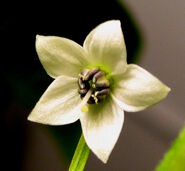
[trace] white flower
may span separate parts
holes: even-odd
[[[124,120],[124,111],[136,112],[144,109],[154,104],[166,97],[170,89],[155,77],[145,70],[138,66],[133,64],[128,65],[126,61],[126,49],[124,39],[120,25],[120,21],[112,20],[99,25],[87,36],[82,47],[76,43],[69,39],[52,36],[37,36],[36,41],[36,49],[40,60],[48,75],[55,79],[42,96],[29,116],[28,119],[35,122],[52,125],[62,125],[72,123],[79,119],[81,123],[83,134],[86,142],[90,149],[97,155],[99,159],[106,163],[111,152],[119,136]]]

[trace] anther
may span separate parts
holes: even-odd
[[[78,74],[79,78],[83,78],[84,77],[82,73]]]
[[[94,68],[90,70],[88,69],[83,70],[79,75],[78,82],[78,90],[79,94],[82,99],[86,98],[86,96],[91,89],[91,94],[88,99],[87,102],[89,104],[97,104],[105,99],[107,95],[108,95],[110,90],[109,91],[110,84],[109,80],[106,77],[105,73],[98,69],[98,68]]]
[[[90,78],[100,70],[97,68],[95,68],[86,72],[83,78],[84,81],[86,81],[90,79],[92,79]]]
[[[98,79],[99,78],[103,76],[104,76],[104,72],[100,71],[98,71],[93,77],[92,82],[93,80],[93,84],[94,82],[95,84]]]
[[[78,89],[79,94],[81,95],[85,95],[87,93],[87,89]]]
[[[96,83],[95,87],[98,88],[108,88],[110,85],[109,81],[108,83]]]
[[[85,83],[83,83],[81,76],[78,80],[78,85],[80,89],[84,89],[85,87]]]
[[[96,91],[95,94],[96,97],[99,97],[100,96],[109,94],[109,90],[110,91],[107,87],[107,89],[104,89],[100,91]]]
[[[110,86],[110,82],[104,77],[106,76],[102,77],[96,81],[98,82],[95,83],[95,87],[98,88],[108,88]]]

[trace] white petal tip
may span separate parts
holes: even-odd
[[[45,37],[45,36],[40,35],[36,35],[36,44],[39,45],[42,43]]]
[[[27,120],[31,122],[35,122],[31,117],[27,117]]]
[[[99,159],[105,164],[106,164],[108,160],[108,158],[103,158],[105,159]]]
[[[44,123],[37,117],[39,116],[35,115],[36,114],[32,112],[27,118],[28,121],[39,123]]]
[[[41,36],[37,34],[36,36],[36,40],[37,39]]]
[[[167,87],[167,92],[169,93],[171,90],[171,88]]]
[[[164,91],[164,96],[161,100],[165,98],[169,93],[171,90],[171,88],[167,87],[169,86],[163,85],[165,86]]]
[[[34,122],[35,122],[35,121],[34,117],[30,114],[27,118],[27,120]]]
[[[36,41],[37,41],[41,38],[45,36],[39,35],[37,33],[36,37]]]
[[[104,164],[106,164],[109,158],[109,154],[107,154],[100,152],[96,152],[95,156],[96,155]]]

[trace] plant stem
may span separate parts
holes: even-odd
[[[83,171],[85,166],[90,153],[90,150],[86,143],[84,139],[83,134],[82,134],[79,141],[77,146],[73,157],[68,171]]]

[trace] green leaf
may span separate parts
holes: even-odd
[[[185,126],[175,141],[172,145],[168,152],[165,154],[164,158],[157,167],[155,171],[185,171]]]

